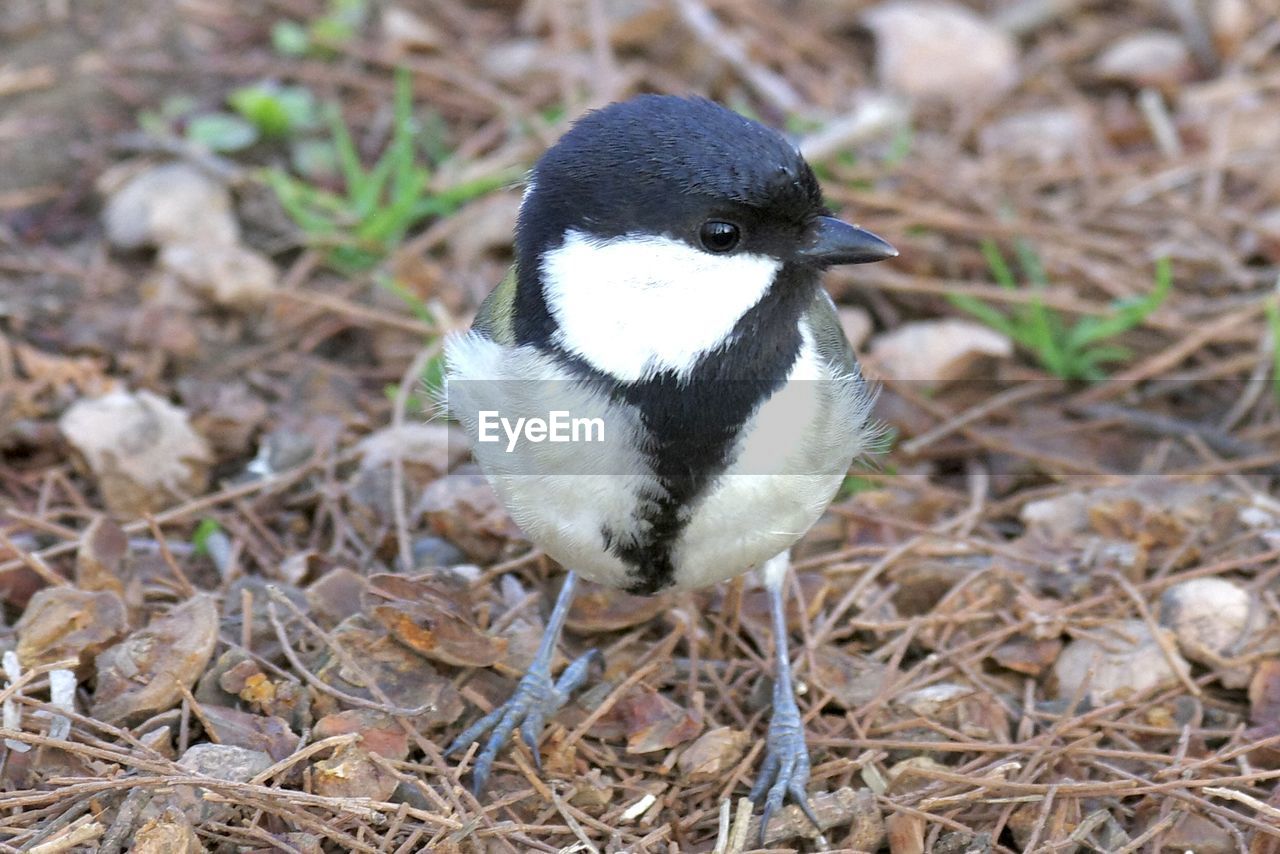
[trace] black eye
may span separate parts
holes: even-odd
[[[710,252],[721,254],[730,252],[739,244],[741,237],[741,230],[736,224],[719,220],[709,220],[701,226],[699,234],[700,241],[703,247]]]

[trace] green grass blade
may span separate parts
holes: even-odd
[[[1042,260],[1031,244],[1023,239],[1019,238],[1014,245],[1019,264],[1027,280],[1036,286],[1047,286],[1049,282]]]
[[[391,195],[393,204],[401,203],[421,193],[421,187],[417,186],[419,173],[423,171],[416,166],[414,140],[417,130],[413,110],[411,77],[405,69],[398,69],[396,73],[393,111],[394,119],[393,133],[388,152],[392,160],[392,186]]]
[[[1082,349],[1094,342],[1115,336],[1138,326],[1164,302],[1172,289],[1172,274],[1170,260],[1163,257],[1156,262],[1155,288],[1147,295],[1138,299],[1119,303],[1110,315],[1081,319],[1070,332],[1068,342],[1070,346]]]
[[[334,145],[338,161],[349,197],[365,180],[366,174],[351,136],[350,131],[342,117],[341,112],[335,104],[327,113]]]
[[[1003,254],[994,240],[988,238],[983,240],[981,244],[981,251],[997,283],[1006,289],[1013,290],[1017,288],[1016,280]]]
[[[952,305],[974,316],[988,326],[1012,338],[1016,337],[1015,325],[1003,313],[977,298],[964,294],[948,294],[947,298]]]

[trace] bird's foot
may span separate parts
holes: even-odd
[[[763,809],[760,825],[760,844],[764,845],[766,829],[772,816],[782,805],[788,795],[821,833],[822,829],[810,804],[806,788],[810,773],[810,759],[806,744],[803,723],[797,708],[793,702],[776,705],[767,735],[765,760],[750,796],[751,800]]]
[[[585,682],[592,664],[600,659],[600,653],[593,649],[574,660],[553,684],[550,673],[550,661],[537,660],[521,679],[514,693],[509,700],[468,727],[445,750],[446,757],[461,750],[488,734],[488,738],[473,764],[472,790],[478,796],[485,788],[495,756],[510,740],[517,727],[537,766],[541,770],[538,742],[546,720],[565,704],[574,691]]]

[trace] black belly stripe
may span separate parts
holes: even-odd
[[[765,400],[784,385],[803,344],[798,320],[813,296],[818,279],[812,270],[783,267],[765,298],[741,317],[727,346],[705,356],[682,381],[673,371],[663,371],[639,383],[616,388],[614,379],[578,358],[557,348],[557,356],[585,380],[611,390],[611,396],[639,409],[651,441],[646,455],[659,484],[655,495],[641,500],[635,515],[639,534],[629,536],[603,529],[601,545],[631,567],[633,581],[627,588],[629,593],[649,595],[671,586],[676,578],[672,552],[695,506],[730,463],[739,430]]]

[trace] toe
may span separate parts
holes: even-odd
[[[779,765],[776,778],[770,787],[763,811],[760,827],[760,842],[764,843],[766,829],[772,816],[782,805],[787,793],[791,777],[795,766],[796,758],[794,754],[788,754],[783,756]]]
[[[821,832],[822,828],[811,806],[805,784],[808,780],[793,779],[787,788],[791,799],[802,811],[811,823]]]
[[[771,749],[766,752],[765,762],[760,771],[749,796],[750,800],[758,806],[761,805],[763,797],[770,789],[776,776],[780,761],[780,756]]]
[[[481,737],[495,726],[505,713],[505,707],[498,707],[474,723],[455,738],[445,750],[444,755],[449,756],[478,741]]]
[[[544,724],[544,716],[536,710],[532,710],[521,726],[521,736],[532,755],[534,764],[538,771],[542,771],[539,743]]]

